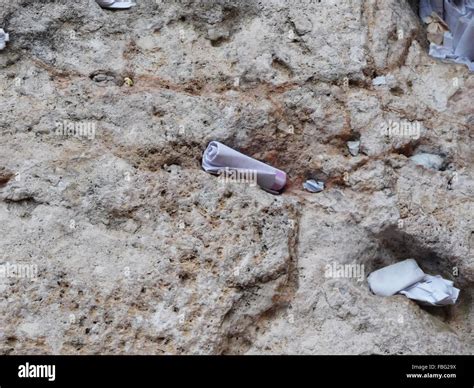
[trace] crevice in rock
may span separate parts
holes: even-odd
[[[278,72],[286,79],[291,79],[293,76],[293,72],[291,68],[285,61],[278,57],[274,57],[272,61],[272,67]]]
[[[432,274],[439,274],[448,279],[452,278],[452,270],[454,265],[449,257],[442,257],[436,252],[429,248],[422,245],[415,236],[408,234],[396,226],[391,226],[376,236],[381,243],[393,256],[397,260],[403,260],[409,258],[414,258],[425,272]]]
[[[97,70],[95,71],[89,75],[89,78],[96,83],[101,84],[101,86],[105,84],[110,83],[114,84],[118,86],[121,86],[123,82],[123,77],[120,77],[116,72],[105,70]]]
[[[0,188],[4,187],[13,177],[14,176],[13,172],[9,171],[3,167],[1,168],[0,169]]]
[[[364,263],[366,267],[365,271],[367,275],[374,271],[390,264],[410,258],[415,259],[423,271],[428,274],[435,275],[441,275],[443,278],[454,281],[456,287],[460,288],[461,292],[458,301],[456,305],[438,306],[428,306],[412,301],[421,309],[442,322],[449,325],[449,329],[455,331],[456,327],[464,325],[464,322],[468,321],[469,312],[471,308],[472,298],[473,284],[463,278],[461,273],[459,277],[453,276],[453,269],[455,265],[450,257],[444,256],[427,247],[424,247],[416,237],[408,234],[396,226],[392,226],[387,228],[380,233],[373,236],[380,246],[379,248],[378,257]],[[461,334],[464,335],[465,328],[461,328]]]
[[[152,172],[156,172],[162,169],[166,165],[177,165],[190,168],[197,168],[200,163],[203,150],[203,145],[196,142],[189,141],[185,142],[171,142],[163,147],[139,147],[108,145],[113,153],[118,157],[128,161],[133,167],[139,170],[147,170]]]

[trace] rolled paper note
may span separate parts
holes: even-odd
[[[425,273],[420,269],[415,260],[411,259],[408,259],[401,262],[382,268],[371,273],[368,277],[368,282],[371,289],[376,295],[385,296],[390,296],[395,294],[420,281],[425,277]]]
[[[127,1],[103,0],[96,0],[96,1],[101,7],[109,9],[127,9],[132,7],[136,5],[135,3],[131,1]]]
[[[220,174],[226,171],[232,170],[236,170],[240,172],[250,172],[250,175],[256,175],[257,183],[260,187],[273,192],[278,192],[282,190],[286,184],[287,177],[285,172],[245,155],[223,144],[212,140],[209,144],[203,155],[202,162],[202,166],[205,171],[216,174]]]

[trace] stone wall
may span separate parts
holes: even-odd
[[[2,264],[26,265],[38,272],[32,277],[8,276],[0,277],[0,353],[5,354],[122,354],[274,354],[472,354],[474,261],[473,150],[473,77],[464,66],[438,62],[428,56],[426,34],[415,12],[405,0],[144,1],[129,11],[113,12],[100,9],[95,2],[13,0],[0,6],[0,26],[9,32],[11,41],[0,55],[0,247]],[[326,266],[357,265],[366,272],[408,257],[414,257],[426,272],[453,279],[462,292],[455,307],[424,308],[400,295],[384,299],[371,294],[365,279],[327,277]],[[225,184],[200,169],[201,154],[210,140],[217,140],[286,171],[291,179],[285,192],[278,197],[244,184]],[[421,151],[441,155],[444,162],[440,171],[415,165],[409,157]],[[317,194],[304,192],[301,183],[310,177],[325,181],[327,190]],[[417,136],[384,131],[392,123],[407,123],[420,130]],[[359,139],[361,151],[355,158],[348,153],[346,142]],[[372,79],[387,75],[387,84],[374,87]]]

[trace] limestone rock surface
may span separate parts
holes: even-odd
[[[0,27],[10,33],[10,42],[0,55],[0,265],[23,265],[35,270],[35,277],[0,276],[0,354],[473,354],[474,194],[474,77],[465,66],[437,61],[427,54],[426,32],[413,7],[416,2],[403,0],[142,1],[129,11],[103,11],[94,1],[16,0],[0,4]],[[453,280],[462,293],[456,306],[428,309],[400,295],[383,299],[371,293],[365,278],[372,270],[411,257],[427,272]],[[287,172],[289,181],[286,191],[278,197],[242,183],[226,183],[200,169],[201,154],[210,140],[217,140]],[[439,155],[443,162],[439,169],[425,168],[409,159],[420,152]],[[304,191],[301,184],[309,178],[325,182],[325,191],[315,194]],[[362,277],[328,275],[328,268],[358,268]],[[360,140],[360,152],[352,157],[346,142]],[[387,84],[373,86],[373,78],[387,75]]]

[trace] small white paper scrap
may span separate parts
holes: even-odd
[[[6,42],[10,41],[9,40],[9,34],[7,33],[2,29],[0,29],[0,50],[3,50],[6,46]]]
[[[316,193],[320,192],[324,190],[324,182],[320,181],[311,180],[307,180],[303,185],[303,188],[308,191],[312,193]]]

